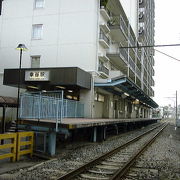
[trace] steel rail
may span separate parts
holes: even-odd
[[[129,170],[135,162],[138,157],[140,157],[141,154],[142,156],[142,154],[148,147],[149,146],[151,145],[164,129],[168,124],[165,124],[150,140],[144,144],[144,146],[134,155],[126,162],[128,163],[124,163],[126,164],[120,169],[111,177],[110,176],[110,180],[118,180],[124,177],[125,175]]]
[[[104,159],[109,157],[116,153],[121,149],[122,149],[132,143],[138,140],[145,135],[151,132],[155,129],[163,125],[159,125],[157,126],[153,128],[152,128],[146,132],[145,132],[138,136],[132,139],[120,146],[107,153],[106,153],[99,157],[85,164],[74,170],[73,170],[70,172],[64,175],[57,178],[56,180],[69,180],[74,178],[78,175],[82,173],[93,166],[97,164],[101,161],[104,160]]]

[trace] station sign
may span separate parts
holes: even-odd
[[[29,71],[25,71],[25,81],[49,81],[49,73],[50,75],[49,71],[45,70],[39,70],[41,71],[37,70],[27,70]]]

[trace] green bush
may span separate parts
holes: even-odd
[[[108,2],[108,0],[101,0],[100,3],[100,5],[106,7],[106,6]]]

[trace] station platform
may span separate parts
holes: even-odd
[[[35,132],[35,135],[38,139],[38,137],[42,137],[43,150],[40,151],[42,152],[46,152],[46,147],[48,147],[47,149],[47,153],[51,156],[55,155],[56,149],[56,144],[57,136],[60,135],[64,137],[71,137],[72,139],[76,137],[83,136],[85,135],[88,136],[90,141],[93,142],[100,142],[106,139],[109,132],[109,130],[114,132],[115,134],[119,134],[119,132],[122,132],[131,129],[131,130],[136,128],[145,126],[149,124],[156,123],[161,118],[144,118],[122,119],[111,119],[79,118],[63,118],[61,122],[60,121],[57,128],[56,120],[46,119],[23,119],[19,120],[19,130],[30,130]],[[40,143],[41,140],[36,140],[36,144]]]
[[[84,128],[91,127],[103,126],[116,124],[131,123],[143,122],[154,121],[160,120],[160,118],[142,118],[124,119],[104,119],[78,118],[65,118],[61,120],[63,121],[59,123],[59,127],[61,128],[72,129]],[[56,123],[56,121],[55,120],[41,119],[21,119],[20,122],[22,124],[28,124],[41,126],[46,127],[55,127]]]

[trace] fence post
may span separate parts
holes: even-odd
[[[58,130],[58,124],[59,122],[58,123],[59,115],[58,117],[59,112],[58,114],[59,106],[60,101],[56,98],[56,106],[57,104],[56,111],[56,133]],[[61,108],[62,108],[62,107],[61,106]]]
[[[18,132],[17,135],[17,145],[16,158],[17,162],[19,160],[21,155],[30,154],[31,158],[32,157],[33,151],[33,145],[34,133],[32,132]],[[31,140],[21,141],[21,138],[26,138],[29,137],[30,139]],[[27,150],[27,148],[22,150],[21,149],[22,146],[29,146]]]
[[[75,101],[75,119],[77,116],[77,101]]]
[[[42,96],[40,91],[39,96],[39,107],[38,118],[40,121],[41,115],[41,106]]]
[[[14,161],[12,162],[16,161],[16,153],[17,143],[16,139],[17,141],[17,137],[16,133],[9,133],[5,134],[0,134],[0,142],[1,140],[5,141],[7,139],[11,139],[11,143],[7,143],[7,144],[5,143],[1,145],[0,144],[0,149],[2,150],[6,149],[10,149],[11,147],[11,153],[7,152],[6,150],[1,152],[0,156],[0,160],[2,159],[11,158],[11,161]]]
[[[69,101],[65,100],[66,102],[66,107],[65,105],[66,109],[66,112],[65,117],[67,117],[68,107],[68,102]]]
[[[64,108],[63,104],[64,98],[63,100],[64,92],[62,89],[61,98],[61,110],[60,123],[62,122],[63,114],[63,106]]]

